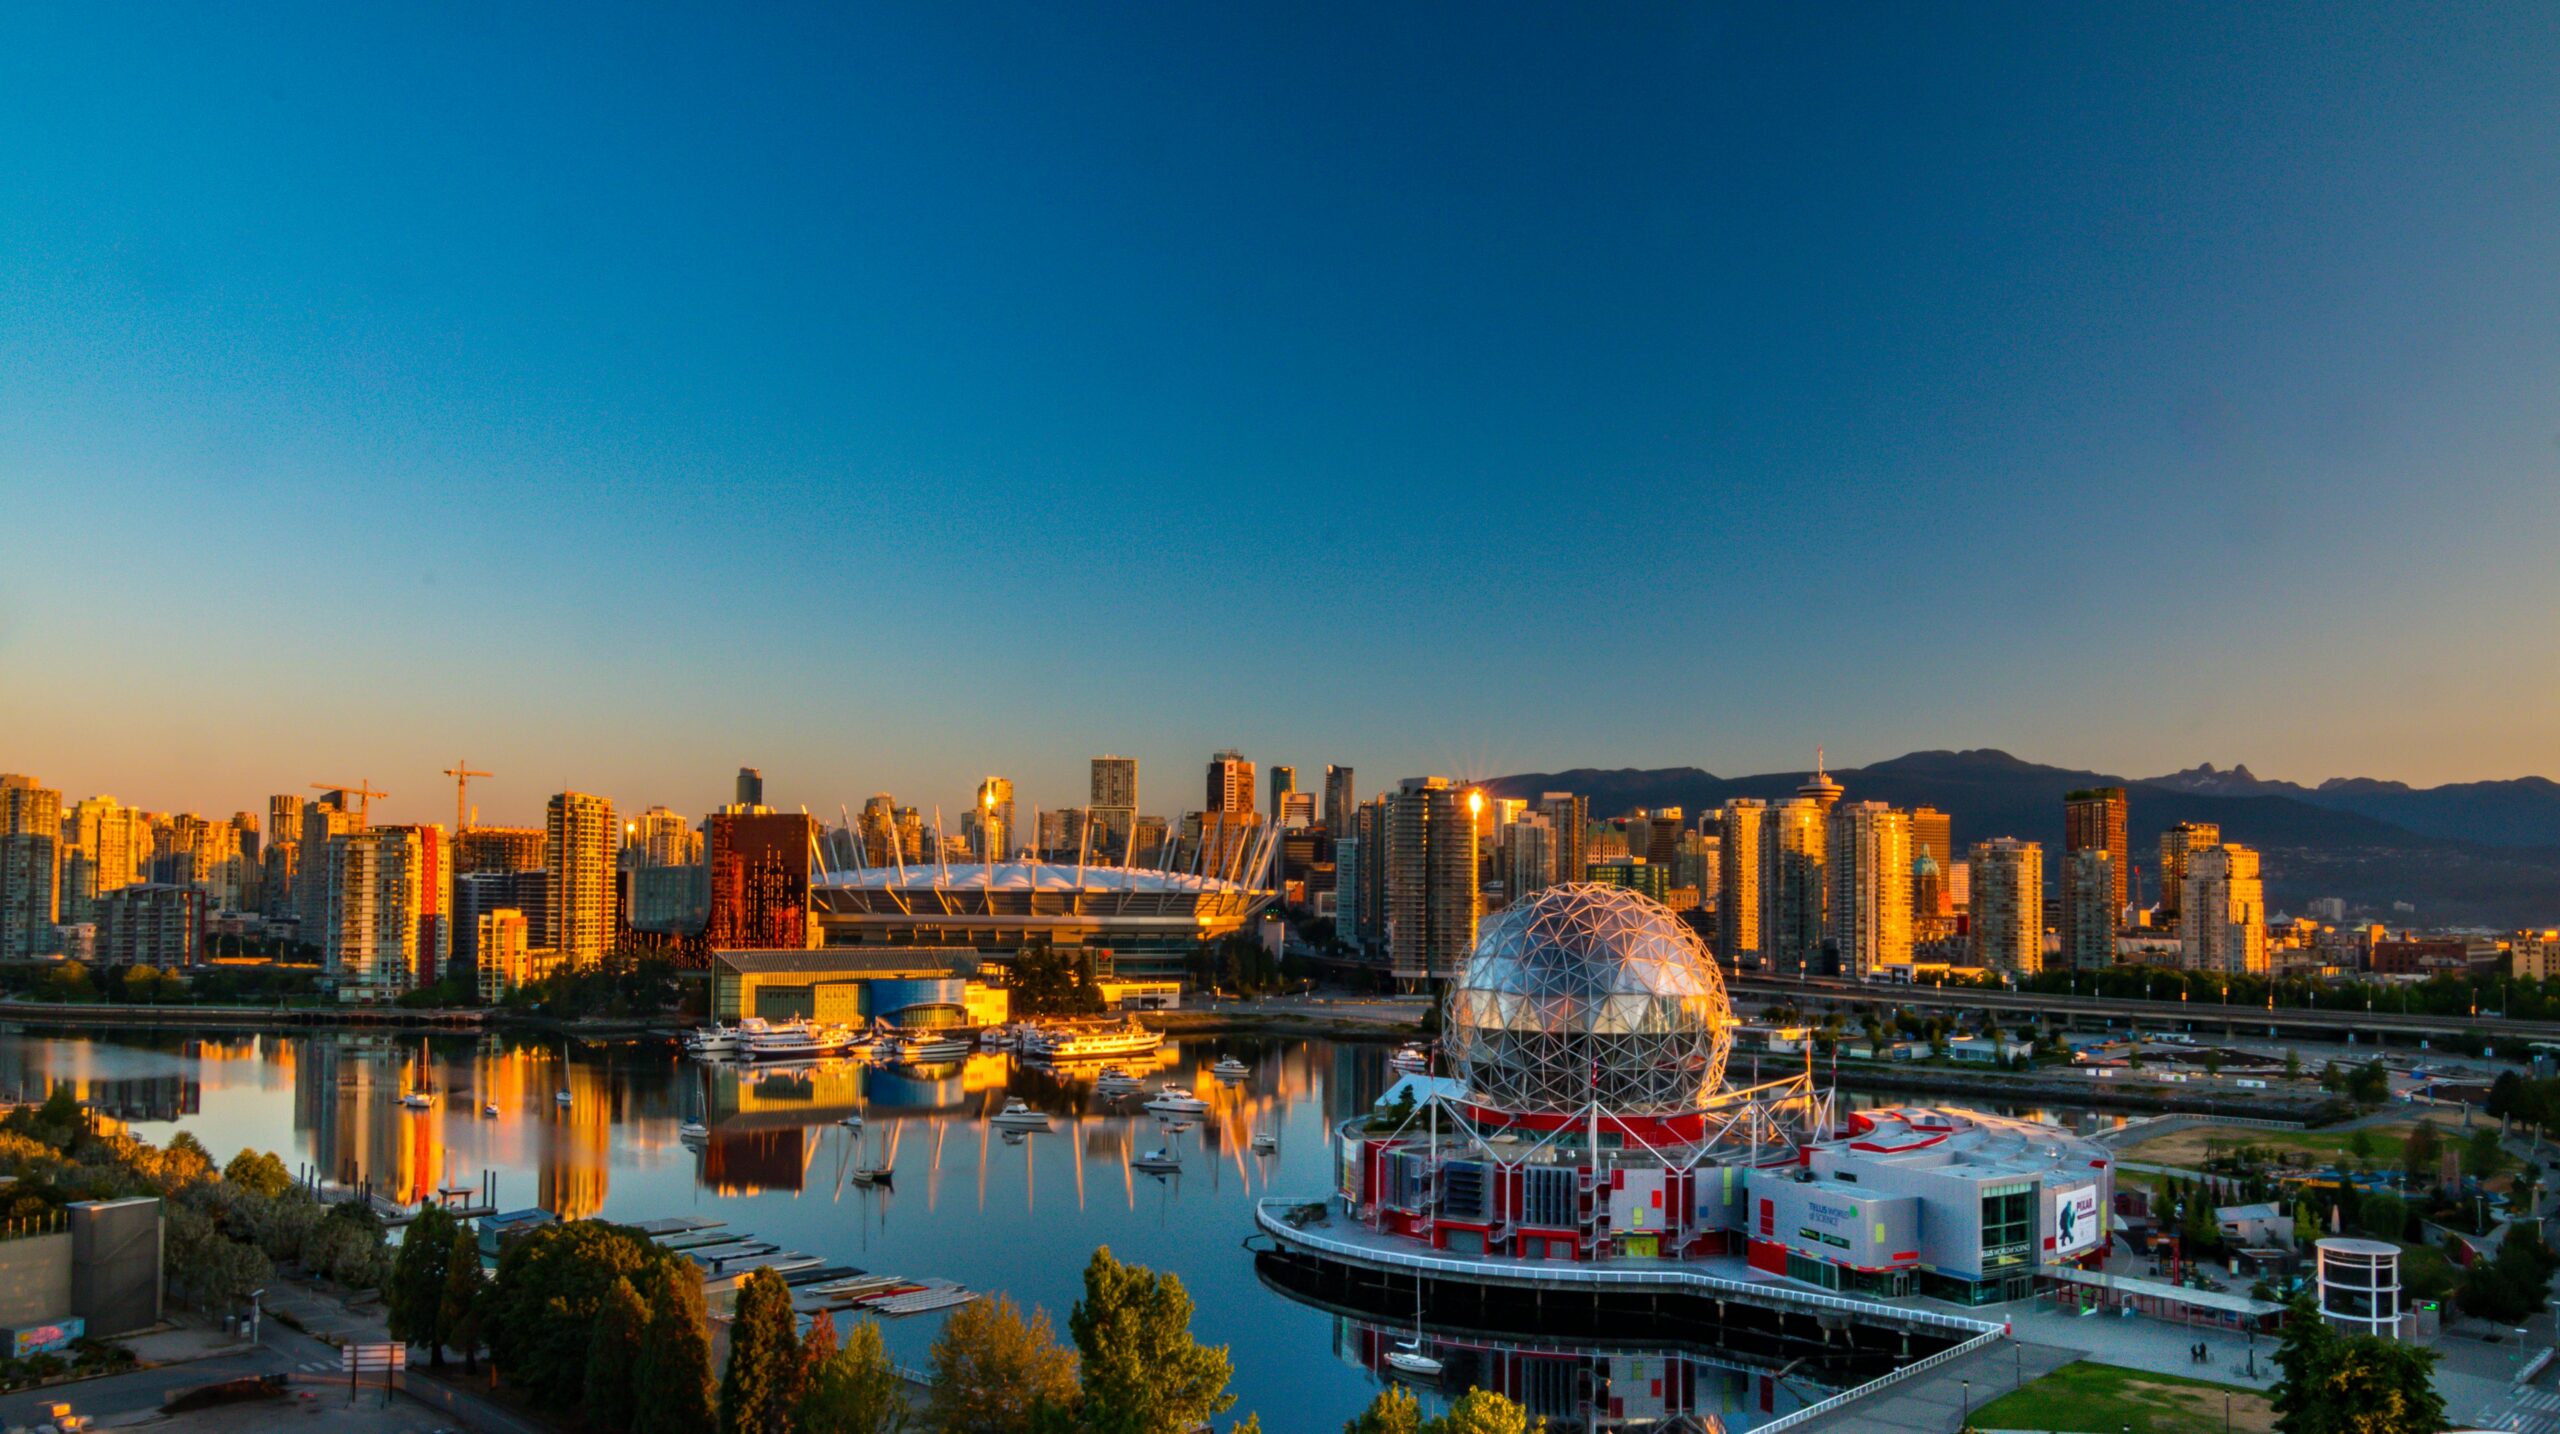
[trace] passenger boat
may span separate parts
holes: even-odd
[[[1236,1057],[1230,1056],[1217,1061],[1212,1068],[1213,1074],[1222,1080],[1241,1080],[1251,1075],[1251,1067]]]
[[[751,1016],[743,1019],[734,1027],[716,1022],[687,1033],[683,1040],[688,1053],[698,1058],[712,1060],[733,1058],[741,1054],[748,1040],[768,1029],[763,1019]]]
[[[741,1052],[742,1057],[749,1062],[812,1060],[843,1054],[852,1042],[851,1032],[836,1026],[818,1027],[805,1020],[794,1021],[746,1036]]]
[[[1205,1113],[1209,1108],[1208,1103],[1174,1083],[1168,1082],[1160,1087],[1157,1094],[1144,1103],[1144,1109],[1160,1113],[1191,1115]]]
[[[1126,1019],[1120,1025],[1096,1029],[1030,1028],[1020,1036],[1020,1049],[1027,1057],[1052,1063],[1069,1063],[1150,1053],[1163,1046],[1162,1033]]]
[[[1001,1112],[991,1118],[989,1123],[997,1128],[1009,1131],[1048,1130],[1052,1123],[1047,1114],[1034,1109],[1020,1099],[1008,1100]]]
[[[1132,1168],[1145,1173],[1177,1173],[1181,1169],[1179,1158],[1167,1150],[1161,1148],[1133,1157],[1130,1163]]]

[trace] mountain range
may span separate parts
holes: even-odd
[[[2338,896],[2348,903],[2351,918],[2399,925],[2518,927],[2560,923],[2560,785],[2537,777],[2425,788],[2368,779],[2334,779],[2313,787],[2258,779],[2243,766],[2224,771],[2207,764],[2163,777],[2140,779],[2029,762],[1999,750],[1921,751],[1864,767],[1831,770],[1850,800],[1882,800],[1898,807],[1930,806],[1949,813],[1958,856],[1973,842],[2007,835],[2042,841],[2050,854],[2061,850],[2064,794],[2086,786],[2122,786],[2128,791],[2130,855],[2151,901],[2159,832],[2178,821],[2214,822],[2227,840],[2260,850],[2270,910],[2299,912],[2313,898]],[[1500,777],[1483,784],[1491,794],[1533,799],[1546,790],[1586,795],[1595,818],[1669,805],[1695,812],[1736,797],[1785,798],[1812,773],[1793,772],[1724,778],[1694,767],[1650,769],[1581,769]]]

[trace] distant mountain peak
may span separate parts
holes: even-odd
[[[2145,784],[2189,793],[2223,795],[2299,794],[2307,790],[2292,782],[2260,779],[2245,764],[2236,764],[2228,770],[2219,769],[2210,761],[2182,771],[2149,779]]]

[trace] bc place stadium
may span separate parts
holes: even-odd
[[[836,870],[816,874],[811,881],[810,908],[823,946],[969,947],[992,956],[1036,946],[1110,951],[1121,974],[1175,973],[1202,945],[1240,931],[1273,896],[1262,883],[1171,871],[1024,860]]]

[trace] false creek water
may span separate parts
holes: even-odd
[[[1318,1195],[1329,1188],[1328,1130],[1392,1083],[1384,1045],[1202,1037],[1169,1043],[1152,1075],[1198,1090],[1213,1109],[1179,1139],[1184,1173],[1161,1179],[1131,1171],[1128,1158],[1168,1140],[1149,1114],[1106,1107],[1082,1081],[1065,1083],[999,1054],[975,1055],[935,1079],[848,1063],[772,1073],[693,1063],[664,1040],[582,1046],[508,1036],[405,1038],[372,1033],[104,1038],[0,1031],[0,1098],[37,1100],[61,1083],[154,1142],[189,1129],[221,1158],[251,1146],[405,1202],[494,1173],[498,1206],[625,1220],[698,1215],[832,1263],[911,1276],[941,1276],[1048,1310],[1060,1336],[1092,1247],[1179,1274],[1197,1301],[1196,1335],[1231,1347],[1239,1405],[1275,1430],[1335,1429],[1376,1392],[1377,1328],[1397,1320],[1325,1311],[1269,1288],[1242,1242],[1253,1230],[1249,1203],[1265,1195]],[[1712,1352],[1676,1351],[1723,1427],[1734,1432],[1830,1392],[1801,1378],[1778,1384],[1715,1364]],[[1013,1095],[1055,1115],[1053,1131],[1011,1143],[985,1122]],[[883,1322],[894,1355],[919,1365],[942,1316],[931,1314]],[[869,1190],[846,1177],[894,1141],[895,1186]],[[1253,1066],[1249,1079],[1221,1084],[1207,1067],[1229,1053]],[[439,1096],[431,1111],[403,1109],[399,1095],[422,1088]],[[1566,1342],[1539,1346],[1540,1356],[1613,1353]],[[711,1127],[698,1148],[679,1136],[688,1119]],[[1249,1153],[1256,1132],[1278,1135],[1275,1155]],[[2020,1111],[2084,1124],[2116,1116]],[[836,1123],[857,1110],[867,1122],[860,1137]]]

